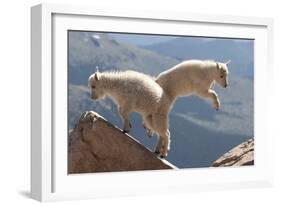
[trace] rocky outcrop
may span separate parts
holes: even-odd
[[[254,165],[254,139],[252,138],[242,143],[226,153],[212,164],[213,167],[220,167],[233,166],[237,166]]]
[[[108,172],[119,171],[151,170],[166,169],[177,168],[165,160],[158,158],[155,154],[145,147],[132,137],[127,134],[125,134],[119,129],[115,127],[95,112],[89,111],[91,112],[84,112],[80,118],[74,129],[70,131],[69,137],[68,162],[68,174],[79,173]]]

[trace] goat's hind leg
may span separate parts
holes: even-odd
[[[162,134],[160,134],[159,140],[161,141],[160,150],[160,157],[163,158],[167,157],[168,153],[168,152],[170,149],[170,133],[168,129],[167,131]]]
[[[168,129],[168,119],[167,115],[155,114],[153,117],[153,125],[156,127],[154,128],[158,134],[158,142],[155,151],[155,153],[160,155],[161,158],[165,158],[168,154],[168,152],[170,148],[170,133]]]

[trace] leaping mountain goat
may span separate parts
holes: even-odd
[[[170,100],[173,101],[175,100],[177,96],[188,96],[193,94],[203,98],[211,99],[213,103],[213,106],[217,111],[220,107],[220,102],[217,94],[212,88],[213,84],[217,83],[225,88],[229,85],[228,78],[228,69],[227,64],[231,62],[229,61],[225,63],[209,61],[192,60],[188,60],[181,63],[175,66],[170,69],[160,73],[156,79],[156,81],[163,89]]]
[[[118,110],[124,123],[123,131],[128,133],[132,126],[129,120],[129,113],[133,112],[137,112],[141,114],[143,118],[145,127],[150,131],[158,134],[158,142],[154,153],[160,154],[160,157],[166,157],[169,149],[170,141],[170,136],[168,118],[169,111],[172,104],[163,91],[163,90],[155,81],[152,77],[135,71],[126,71],[124,72],[96,72],[89,77],[88,83],[91,90],[91,98],[95,100],[108,96],[112,98],[118,106]]]

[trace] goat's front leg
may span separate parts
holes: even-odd
[[[198,96],[199,96],[203,98],[211,99],[213,103],[213,109],[214,107],[217,111],[220,107],[220,102],[217,94],[214,90],[210,89],[209,90],[205,90],[197,92]]]
[[[142,124],[144,129],[145,129],[149,138],[151,138],[153,135],[153,131],[150,129],[149,128],[145,122],[142,123],[144,124]]]
[[[127,107],[119,107],[118,110],[120,115],[122,119],[124,124],[123,128],[123,132],[125,133],[129,133],[130,129],[132,128],[132,126],[129,120],[129,111],[125,109]]]
[[[161,148],[163,148],[163,140],[160,136],[156,137],[158,138],[157,143],[155,150],[155,152],[153,152],[157,155],[160,155]]]
[[[143,127],[146,129],[148,137],[152,137],[153,136],[152,123],[152,115],[150,114],[151,115],[147,115],[143,117]]]

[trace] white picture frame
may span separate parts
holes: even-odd
[[[273,23],[272,19],[267,18],[193,14],[185,13],[165,13],[145,11],[122,10],[118,9],[49,4],[41,4],[31,8],[31,88],[32,99],[31,104],[32,111],[31,118],[31,197],[37,200],[44,201],[106,197],[137,194],[163,193],[197,191],[207,191],[215,189],[229,189],[255,187],[265,187],[272,186],[273,178],[273,136],[268,127],[270,114],[267,108],[271,106],[270,95],[271,79],[273,75]],[[245,37],[256,38],[258,43],[255,49],[255,81],[254,85],[255,97],[254,119],[255,141],[255,165],[251,167],[225,168],[221,169],[211,168],[137,172],[130,172],[84,175],[67,175],[66,166],[67,153],[63,138],[59,134],[65,134],[62,128],[66,125],[64,114],[65,110],[55,109],[66,103],[61,95],[66,89],[65,53],[66,43],[64,35],[66,29],[86,29],[90,30],[95,26],[96,30],[111,31],[119,31],[141,33],[149,32],[166,33],[164,28],[167,23],[172,28],[176,28],[168,34],[180,34],[200,36]],[[186,25],[193,26],[193,30],[183,29]],[[267,82],[267,88],[263,87],[264,82]],[[119,26],[113,23],[118,20]],[[56,66],[63,69],[55,70]],[[131,26],[139,23],[137,27]],[[155,27],[156,22],[159,26]]]

